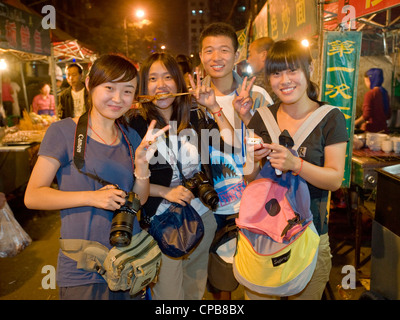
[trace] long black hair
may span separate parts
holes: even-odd
[[[149,72],[151,67],[156,61],[160,61],[165,67],[171,75],[176,84],[178,93],[188,92],[188,90],[183,75],[175,58],[169,54],[165,53],[154,53],[145,60],[140,70],[140,86],[139,91],[141,95],[148,95]],[[192,102],[191,95],[177,96],[172,104],[173,111],[170,120],[177,121],[178,127],[178,133],[183,129],[188,128],[190,124],[190,113]],[[142,108],[141,112],[148,123],[152,120],[158,121],[156,127],[161,128],[167,124],[155,105],[151,102],[142,103]]]

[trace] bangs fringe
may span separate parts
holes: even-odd
[[[127,82],[132,80],[138,76],[138,73],[136,68],[132,62],[126,58],[120,55],[116,54],[112,54],[108,55],[105,55],[96,60],[89,73],[90,83],[92,79],[92,88],[100,84],[108,82]]]
[[[132,80],[138,76],[138,72],[134,69],[133,70],[132,65],[129,61],[125,61],[122,63],[117,63],[109,69],[107,71],[108,74],[104,74],[107,79],[108,80],[104,82],[127,82]],[[123,71],[123,75],[121,77],[121,75]]]
[[[293,70],[297,69],[300,67],[300,63],[297,57],[293,56],[290,57],[286,56],[282,56],[282,57],[271,59],[271,61],[266,63],[266,73],[268,76],[272,74],[277,72],[281,72],[288,69]]]
[[[268,54],[267,63],[266,61],[265,71],[268,76],[276,72],[280,72],[288,69],[293,70],[300,68],[306,71],[306,67],[310,62],[310,55],[306,48],[302,47],[303,46],[296,41],[291,39],[284,41],[279,41],[275,43]]]

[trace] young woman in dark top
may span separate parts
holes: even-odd
[[[253,129],[255,134],[263,138],[263,145],[248,146],[249,158],[255,160],[248,163],[252,170],[246,170],[246,176],[249,181],[253,180],[261,169],[261,161],[267,156],[272,166],[284,172],[288,171],[299,175],[307,181],[309,187],[311,199],[311,207],[314,223],[320,236],[320,244],[316,269],[310,282],[302,292],[289,299],[320,299],[329,277],[331,266],[331,259],[327,229],[327,211],[329,191],[337,190],[341,185],[344,172],[346,145],[348,139],[344,115],[336,108],[330,111],[299,148],[299,157],[294,156],[288,149],[283,146],[271,143],[271,139],[258,111],[254,115],[247,125],[249,129]],[[282,132],[285,128],[293,138],[297,130],[313,111],[320,107],[323,103],[317,100],[318,93],[316,85],[310,80],[313,69],[310,51],[295,40],[290,39],[276,42],[269,52],[266,67],[267,80],[270,81],[272,89],[280,101],[270,108]],[[250,299],[274,299],[275,297],[261,295],[246,289],[246,297]],[[241,113],[245,114],[246,110],[242,108]]]
[[[143,134],[151,120],[156,120],[158,129],[170,123],[171,127],[167,136],[159,138],[157,142],[157,152],[150,161],[150,196],[144,207],[146,214],[150,216],[161,214],[173,203],[178,203],[182,205],[189,203],[196,209],[203,221],[205,229],[204,236],[199,245],[184,259],[171,258],[163,254],[161,268],[158,280],[153,289],[153,299],[182,299],[197,300],[202,299],[206,286],[209,249],[216,229],[216,222],[211,209],[207,206],[189,190],[182,185],[177,166],[177,159],[182,163],[182,170],[185,177],[190,178],[199,171],[207,172],[207,163],[203,163],[203,159],[209,159],[208,146],[213,139],[214,134],[217,142],[222,137],[227,143],[232,145],[234,137],[232,128],[223,113],[215,98],[214,91],[209,87],[198,85],[191,79],[192,94],[199,104],[205,106],[207,110],[200,110],[190,94],[175,96],[173,94],[188,92],[183,76],[175,59],[170,55],[163,53],[155,53],[146,60],[141,67],[140,86],[140,94],[153,96],[158,95],[165,95],[157,99],[142,103],[140,114],[132,117],[129,124],[141,134]],[[205,131],[211,135],[211,140],[201,137],[201,128],[217,130]],[[215,121],[205,115],[208,111],[214,115]],[[234,103],[241,104],[244,100],[236,99]],[[243,90],[242,94],[248,95],[247,91]],[[199,75],[196,83],[200,84]]]

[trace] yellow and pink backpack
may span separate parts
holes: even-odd
[[[245,189],[242,196],[239,215],[235,222],[239,228],[236,251],[233,263],[233,271],[238,282],[249,289],[260,294],[279,296],[290,296],[301,292],[309,282],[315,269],[318,254],[319,236],[313,223],[313,218],[310,208],[310,195],[306,181],[302,178],[289,172],[277,174],[268,160],[256,178]],[[297,150],[305,139],[325,116],[334,107],[326,105],[318,108],[303,124],[298,130],[293,138],[292,143],[288,146],[292,153],[297,156]],[[273,142],[278,144],[281,132],[270,110],[264,107],[257,109],[263,119]]]

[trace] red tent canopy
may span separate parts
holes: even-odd
[[[76,40],[69,40],[61,42],[53,42],[54,56],[59,63],[61,59],[62,62],[71,61],[75,61],[90,62],[95,55],[93,51],[83,46]]]

